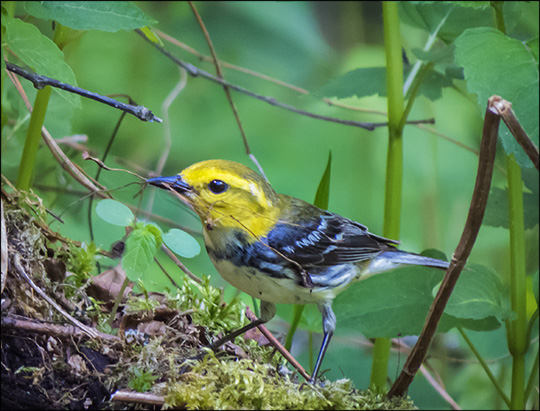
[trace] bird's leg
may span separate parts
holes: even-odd
[[[335,329],[336,323],[336,318],[334,313],[331,307],[331,301],[326,301],[319,304],[318,307],[322,315],[322,317],[324,336],[322,344],[319,353],[311,379],[309,380],[310,384],[315,382],[328,346]]]
[[[320,351],[315,365],[313,373],[309,382],[313,384],[317,381],[316,380],[321,364],[333,333],[324,333],[324,336]]]

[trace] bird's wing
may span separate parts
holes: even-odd
[[[279,222],[267,236],[268,245],[305,268],[316,266],[329,266],[347,263],[352,263],[367,260],[374,257],[383,251],[396,250],[392,244],[399,243],[373,234],[363,225],[333,213],[310,207],[320,212],[313,212],[306,215],[297,215],[291,214],[287,220]]]

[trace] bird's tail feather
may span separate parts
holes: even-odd
[[[393,263],[401,264],[420,265],[439,268],[445,269],[449,266],[449,262],[416,254],[400,251],[386,251],[379,255],[378,258],[382,258],[388,260]]]

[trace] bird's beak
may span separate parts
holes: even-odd
[[[146,182],[154,186],[158,187],[162,189],[168,190],[170,189],[175,191],[180,194],[183,194],[192,190],[192,187],[183,180],[181,175],[177,175],[168,177],[159,177],[147,179]]]

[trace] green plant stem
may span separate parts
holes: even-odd
[[[509,322],[510,328],[508,346],[513,359],[512,378],[511,409],[524,409],[525,403],[525,355],[528,349],[527,332],[526,293],[525,241],[524,228],[523,193],[521,170],[513,154],[509,154],[507,158],[507,171],[510,231],[510,253],[511,271],[510,275],[511,291],[511,308],[517,315],[516,319]]]
[[[25,143],[18,173],[16,184],[17,189],[22,190],[29,190],[31,183],[34,170],[36,157],[41,137],[41,132],[51,92],[51,87],[47,85],[44,89],[38,90],[34,104],[26,136]]]
[[[293,319],[286,338],[285,347],[289,352],[292,345],[294,335],[296,331],[305,307],[305,305],[293,305]]]
[[[129,278],[126,277],[122,285],[118,295],[116,299],[115,300],[112,310],[107,321],[107,324],[110,329],[112,329],[112,325],[116,316],[116,312],[117,314],[118,307],[124,296],[124,292],[130,281]]]
[[[313,333],[310,329],[310,331],[308,331],[308,335],[309,353],[309,364],[310,374],[312,374],[313,373],[314,365],[313,357],[314,353],[313,346]]]
[[[391,2],[383,2],[383,20],[387,68],[386,75],[388,102],[388,114],[389,140],[387,161],[386,187],[383,235],[388,238],[399,239],[402,195],[403,148],[401,120],[404,112],[403,79],[403,67],[399,20],[397,3]],[[391,342],[389,338],[377,338],[375,342],[370,385],[376,391],[381,393],[386,391],[386,385],[388,364]]]
[[[458,330],[469,347],[478,360],[491,381],[497,391],[508,407],[510,408],[510,400],[504,392],[498,381],[489,368],[489,367],[481,355],[476,349],[472,342],[468,337],[462,327],[457,327]]]
[[[539,359],[540,351],[536,350],[536,356],[529,378],[525,391],[525,399],[526,399],[530,396],[534,386],[534,384],[538,376],[539,366]]]
[[[20,190],[28,190],[31,186],[35,165],[36,155],[38,150],[41,137],[41,132],[51,93],[51,87],[47,86],[42,89],[38,90],[32,111],[29,125],[26,136],[24,147],[17,178],[16,187]],[[65,46],[71,29],[65,27],[56,22],[56,25],[53,40],[61,50]]]

